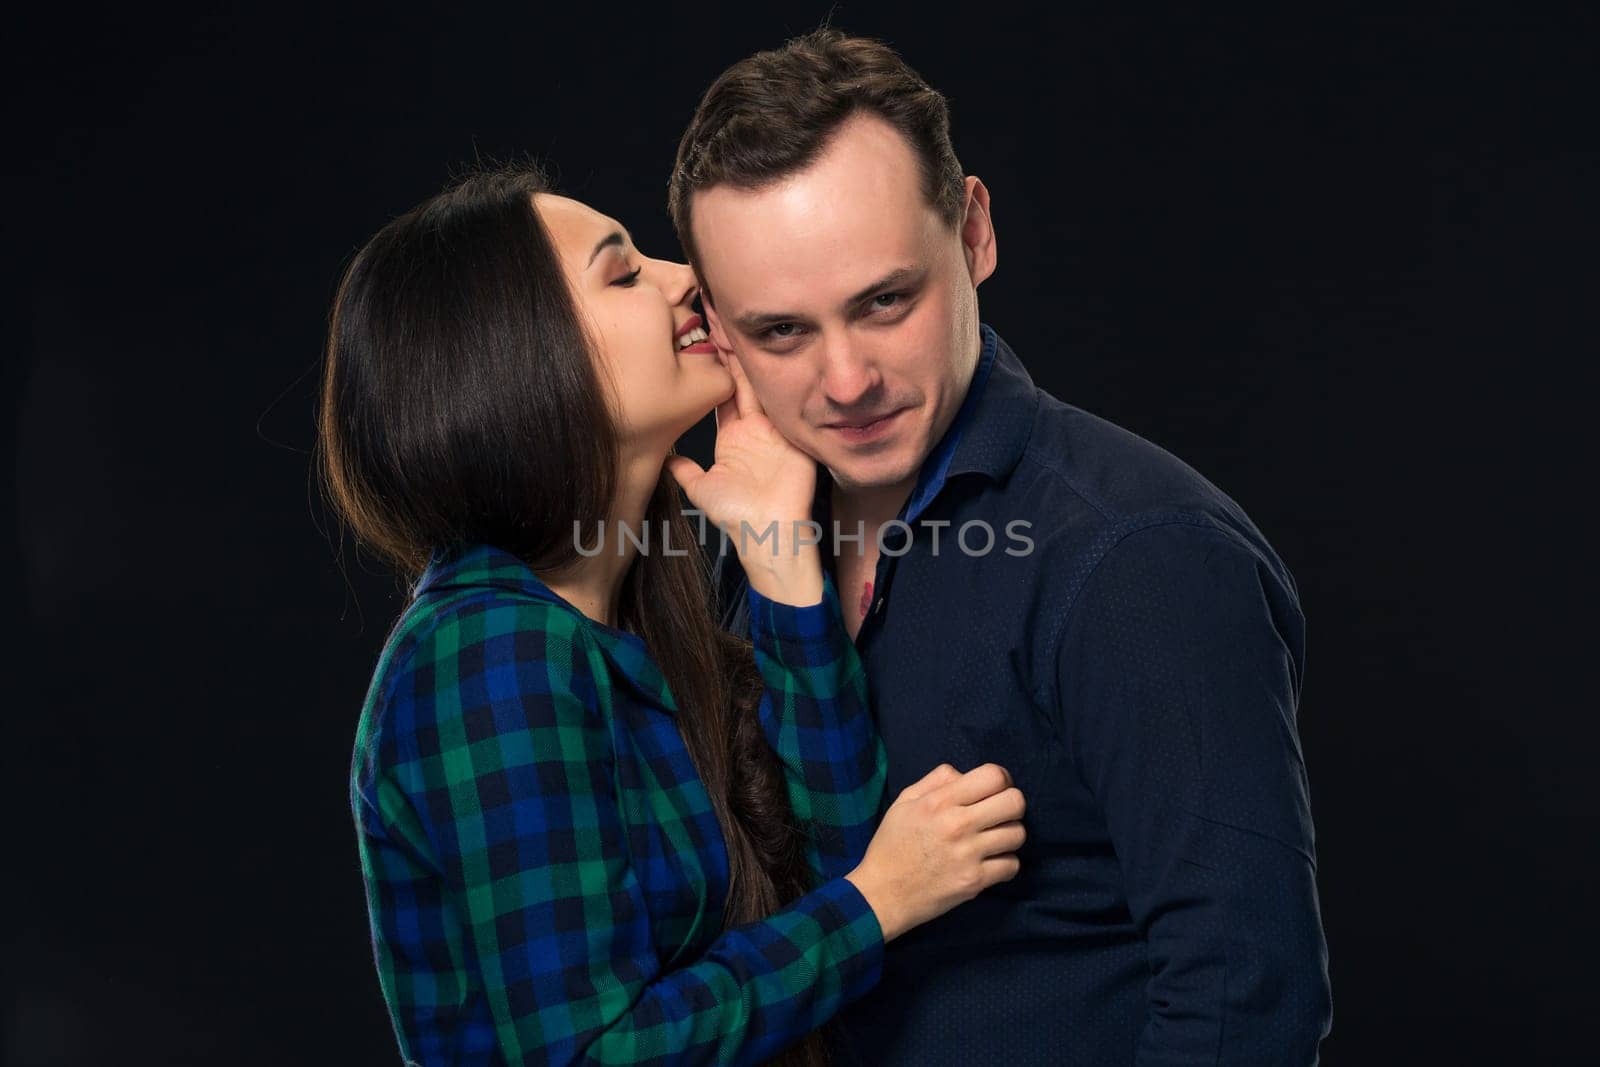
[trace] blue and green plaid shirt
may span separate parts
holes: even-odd
[[[677,728],[673,697],[639,637],[590,620],[547,587],[517,556],[480,544],[434,559],[385,644],[362,713],[353,757],[351,794],[379,977],[403,1055],[409,1062],[433,1063],[747,1063],[773,1056],[872,987],[880,973],[883,939],[874,914],[844,874],[858,862],[872,833],[883,790],[885,759],[867,708],[863,671],[843,628],[831,578],[820,605],[796,608],[751,595],[753,645],[766,688],[759,710],[762,727],[782,762],[795,815],[807,825],[818,888],[761,922],[723,929],[729,863],[719,825]]]

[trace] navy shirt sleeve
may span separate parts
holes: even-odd
[[[1209,525],[1180,521],[1147,526],[1126,535],[1104,554],[1081,586],[1062,626],[1056,661],[1066,734],[1079,768],[1104,815],[1125,881],[1131,915],[1147,942],[1151,966],[1146,1022],[1138,1042],[1138,1064],[1313,1064],[1331,1023],[1331,1001],[1317,891],[1308,781],[1295,725],[1305,626],[1290,578],[1231,534]]]

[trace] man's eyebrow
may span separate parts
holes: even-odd
[[[844,303],[845,308],[852,307],[884,291],[920,278],[926,272],[921,268],[908,266],[895,269],[850,297]],[[734,317],[733,324],[741,333],[754,334],[773,325],[802,320],[804,316],[790,312],[747,312]]]
[[[858,304],[878,294],[882,291],[902,285],[917,278],[922,272],[918,267],[901,267],[891,272],[872,284],[864,288],[854,295],[846,302],[846,307]]]
[[[609,246],[624,247],[624,238],[621,231],[612,231],[600,240],[595,246],[585,269],[590,266],[602,251]]]

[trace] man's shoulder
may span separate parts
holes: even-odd
[[[986,325],[985,334],[996,346],[996,357],[980,403],[978,424],[966,428],[974,443],[969,448],[992,462],[959,462],[955,470],[987,470],[997,481],[1005,507],[1024,509],[1053,524],[1069,523],[1082,529],[1101,524],[1117,526],[1142,516],[1181,512],[1212,516],[1227,525],[1254,530],[1240,506],[1208,478],[1167,449],[1111,420],[1064,401],[1039,386],[1027,369],[1027,361]]]
[[[1096,574],[1103,595],[1141,597],[1205,589],[1210,597],[1222,589],[1239,592],[1241,603],[1264,596],[1283,633],[1299,633],[1303,623],[1294,576],[1267,538],[1238,503],[1203,474],[1171,452],[1135,432],[1042,391],[1028,445],[1006,491],[1015,505],[1028,507],[1037,532],[1039,568],[1060,576],[1062,594],[1049,604],[1050,632],[1060,634]]]
[[[1040,390],[1040,402],[1023,460],[1034,478],[1059,481],[1110,522],[1118,523],[1145,513],[1174,511],[1238,513],[1238,505],[1204,475],[1170,451],[1131,430]]]
[[[1036,527],[1043,525],[1047,542],[1079,559],[1094,555],[1133,532],[1150,526],[1177,524],[1222,534],[1292,582],[1271,544],[1239,503],[1201,472],[1164,447],[1104,417],[1064,401],[1043,389],[1037,389],[1037,402],[1025,449],[1004,490],[1012,506],[1025,506]]]

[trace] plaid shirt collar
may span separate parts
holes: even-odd
[[[473,544],[437,550],[411,592],[414,598],[450,591],[500,588],[557,604],[574,615],[594,639],[614,669],[642,699],[668,712],[676,712],[676,704],[663,676],[639,636],[607,625],[589,618],[545,584],[523,560],[509,552],[488,544]]]

